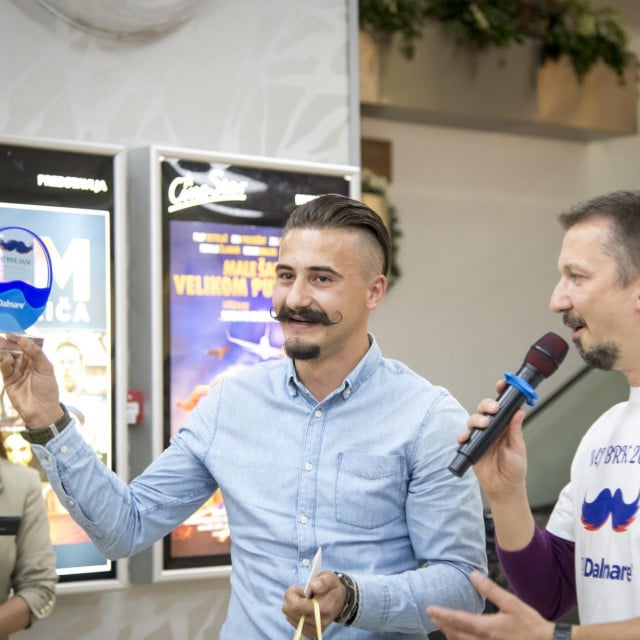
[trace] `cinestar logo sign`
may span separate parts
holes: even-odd
[[[168,207],[168,212],[171,213],[192,207],[219,202],[232,201],[245,201],[247,197],[246,193],[248,181],[230,179],[224,176],[224,172],[216,169],[209,173],[209,184],[195,184],[192,175],[174,178],[168,188],[168,199],[171,204]]]
[[[609,563],[603,558],[598,560],[587,557],[581,558],[582,571],[582,575],[587,578],[615,581],[623,581],[632,582],[632,565],[622,565],[613,563]]]

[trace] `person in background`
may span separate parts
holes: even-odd
[[[428,603],[482,611],[483,601],[468,581],[472,570],[487,571],[482,502],[474,474],[456,479],[446,468],[456,449],[455,438],[468,414],[445,389],[435,386],[399,362],[384,357],[368,326],[368,318],[385,296],[391,246],[388,230],[378,215],[361,202],[328,193],[294,209],[283,231],[273,294],[273,312],[284,333],[286,358],[265,361],[223,378],[198,402],[187,422],[158,459],[128,485],[101,465],[61,406],[51,363],[32,340],[18,340],[22,355],[3,354],[0,365],[6,389],[29,429],[26,433],[64,505],[108,558],[131,556],[171,532],[220,488],[225,500],[231,536],[231,598],[221,640],[287,638],[305,615],[303,635],[315,638],[314,604],[318,604],[322,627],[331,639],[423,639],[436,627],[424,610]],[[315,600],[305,597],[303,587],[310,576],[312,558],[320,546],[324,570],[309,583]]]
[[[10,462],[34,469],[38,472],[41,482],[47,482],[46,474],[44,472],[36,455],[35,456],[29,443],[25,441],[18,431],[1,431],[0,437],[3,441],[5,453],[7,458]]]
[[[62,385],[62,393],[65,395],[84,393],[84,385],[86,377],[82,353],[77,344],[68,339],[59,343],[56,348],[55,357],[55,363],[56,374]]]
[[[506,431],[474,466],[492,512],[502,568],[516,595],[510,594],[484,576],[472,576],[478,590],[501,609],[498,614],[479,616],[437,607],[427,609],[451,639],[490,638],[494,640],[637,640],[640,636],[640,518],[640,383],[640,191],[618,191],[586,200],[559,216],[565,232],[558,263],[560,278],[551,296],[550,307],[563,319],[582,358],[590,367],[623,372],[630,387],[629,401],[613,406],[586,431],[572,461],[570,480],[561,493],[544,531],[537,528],[527,499],[526,482],[527,456],[522,433],[523,411],[517,412]],[[467,423],[470,428],[486,428],[489,414],[497,413],[498,402],[485,398]],[[577,601],[580,624],[552,623],[571,609]]]
[[[6,640],[10,634],[29,627],[37,620],[47,617],[53,609],[56,601],[56,558],[50,542],[49,527],[38,474],[30,468],[9,462],[2,439],[0,439],[0,640]]]
[[[76,342],[69,337],[65,337],[57,344],[53,357],[54,371],[60,387],[60,399],[74,419],[76,425],[87,442],[106,465],[110,438],[110,430],[109,413],[105,394],[90,392],[89,378],[82,351]]]
[[[26,442],[19,432],[11,431],[13,432],[4,433],[2,438],[7,459],[13,463],[28,467],[32,466],[35,457],[28,442]]]

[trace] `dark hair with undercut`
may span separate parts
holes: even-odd
[[[382,218],[368,206],[361,202],[339,194],[326,194],[317,197],[295,208],[287,220],[283,233],[293,229],[307,228],[320,229],[344,229],[364,232],[374,239],[381,252],[382,258],[382,274],[387,275],[390,267],[391,257],[391,241],[389,232]]]
[[[620,285],[626,286],[634,279],[640,276],[640,190],[626,190],[612,192],[597,196],[577,204],[558,216],[560,222],[566,231],[578,223],[600,218],[610,222],[610,235],[604,242],[604,251],[616,261],[617,265]]]

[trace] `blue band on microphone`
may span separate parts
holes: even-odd
[[[533,407],[539,396],[532,386],[524,379],[516,375],[509,372],[505,372],[505,379],[508,385],[510,385],[516,388],[525,396],[527,404]]]

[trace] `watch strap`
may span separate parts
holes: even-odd
[[[571,634],[572,626],[570,623],[558,622],[555,625],[552,640],[571,640]]]
[[[44,445],[64,430],[71,423],[71,417],[68,411],[64,405],[60,402],[60,406],[64,412],[62,417],[47,427],[32,429],[27,428],[21,432],[22,437],[27,441],[32,444]]]

